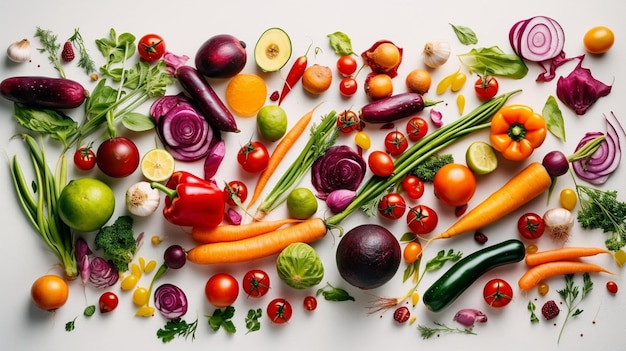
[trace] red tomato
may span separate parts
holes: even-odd
[[[269,153],[265,145],[260,142],[256,141],[250,141],[245,145],[241,147],[237,155],[237,159],[242,168],[246,171],[252,173],[257,173],[263,171],[267,166],[269,162]]]
[[[618,291],[618,286],[616,282],[614,281],[609,281],[606,283],[606,287],[609,293],[614,294],[616,294]]]
[[[545,230],[545,224],[543,220],[542,216],[532,212],[529,212],[524,214],[518,219],[517,226],[518,231],[522,237],[526,239],[533,240],[537,239],[542,236]]]
[[[351,55],[343,55],[338,58],[337,63],[337,69],[339,73],[345,76],[349,76],[356,72],[357,68],[358,68],[358,64],[355,58]]]
[[[133,141],[125,137],[117,137],[108,139],[101,143],[97,151],[96,156],[97,165],[102,172],[109,176],[117,178],[122,178],[130,175],[138,168],[140,161],[140,155],[137,147]]]
[[[219,308],[224,308],[233,304],[237,298],[239,293],[239,286],[237,280],[229,274],[225,273],[217,273],[210,277],[205,286],[205,295],[209,303]]]
[[[242,287],[244,292],[250,297],[260,297],[265,295],[268,291],[270,287],[270,278],[268,274],[264,271],[259,269],[253,269],[244,274],[242,282]]]
[[[118,305],[119,301],[118,297],[115,293],[111,292],[105,292],[100,296],[99,301],[99,308],[101,313],[107,313],[113,311]]]
[[[378,211],[380,215],[388,219],[395,220],[401,218],[404,214],[406,210],[406,203],[404,199],[400,194],[396,193],[388,193],[382,197],[378,204]]]
[[[81,170],[85,171],[93,169],[96,164],[96,155],[92,148],[91,142],[88,146],[80,148],[74,153],[73,160],[76,167]]]
[[[312,311],[316,309],[317,307],[317,300],[315,296],[313,296],[309,295],[304,298],[303,303],[305,310],[310,311]]]
[[[483,291],[483,296],[485,301],[489,306],[497,308],[503,307],[510,303],[513,296],[513,290],[510,284],[506,281],[502,279],[497,278],[489,281],[485,284]]]
[[[428,123],[423,118],[419,117],[413,117],[407,122],[406,129],[407,134],[408,138],[412,141],[418,141],[426,135],[428,131]]]
[[[380,177],[388,177],[393,173],[394,169],[394,164],[392,158],[385,152],[378,150],[369,154],[368,160],[368,164],[372,172],[376,175]]]
[[[403,133],[398,131],[392,131],[387,134],[384,141],[385,148],[388,153],[393,156],[397,156],[403,153],[408,147],[408,141]]]
[[[337,122],[337,126],[340,132],[347,134],[353,131],[358,129],[360,125],[360,119],[356,112],[352,110],[345,110],[338,114]]]
[[[228,182],[228,186],[225,186],[224,190],[224,194],[227,204],[231,206],[238,206],[233,199],[233,197],[237,197],[242,204],[247,198],[248,194],[248,189],[245,183],[241,181],[237,180],[232,181]]]
[[[445,165],[438,170],[433,179],[433,184],[435,196],[443,203],[449,206],[457,207],[462,206],[467,204],[474,194],[476,190],[476,180],[472,171],[465,165],[455,163],[451,163]]]
[[[141,59],[149,63],[153,62],[161,58],[165,53],[166,49],[165,42],[162,37],[156,34],[145,34],[138,42],[138,53]]]
[[[422,197],[424,193],[424,182],[418,177],[414,175],[407,175],[403,180],[401,184],[403,190],[409,198],[416,200]]]
[[[410,230],[415,234],[419,235],[423,235],[431,233],[436,227],[438,223],[438,216],[436,212],[431,208],[427,206],[423,205],[416,205],[410,209],[407,215],[407,224]]]
[[[491,98],[495,96],[498,92],[499,88],[499,84],[495,77],[489,76],[481,76],[475,81],[474,88],[478,98],[482,100],[486,100]]]
[[[357,92],[358,88],[358,84],[356,80],[352,77],[345,77],[340,81],[339,86],[339,88],[341,95],[348,97],[353,95]]]
[[[267,308],[266,313],[268,317],[273,323],[278,324],[283,324],[289,321],[291,317],[293,312],[291,304],[287,300],[283,298],[275,298],[269,302]]]

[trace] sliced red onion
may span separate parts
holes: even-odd
[[[160,286],[155,290],[154,299],[155,308],[167,319],[175,319],[183,316],[187,312],[188,304],[185,293],[178,287],[172,284],[167,283]]]
[[[101,257],[94,257],[90,262],[90,272],[89,281],[95,286],[100,288],[104,288],[112,286],[118,281],[119,277],[119,273],[115,268],[112,263]]]
[[[339,189],[333,191],[329,193],[326,199],[326,203],[330,211],[334,214],[338,213],[344,210],[353,200],[357,192],[353,190],[343,189]]]
[[[523,21],[518,26],[517,24],[512,27],[513,34],[508,37],[513,38],[511,44],[514,51],[521,57],[529,61],[536,62],[541,62],[550,60],[558,56],[563,50],[565,38],[563,29],[559,23],[550,17],[544,16],[536,16]]]
[[[206,158],[204,164],[204,178],[208,180],[213,178],[217,172],[224,158],[226,150],[225,146],[227,146],[223,140],[218,141],[211,147],[207,157]]]
[[[169,112],[175,106],[182,102],[188,102],[189,100],[183,93],[176,95],[165,95],[155,100],[152,104],[149,111],[150,115],[155,119],[155,123],[158,123],[159,118]]]

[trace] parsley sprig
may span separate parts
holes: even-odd
[[[564,289],[556,290],[565,303],[567,310],[567,314],[560,331],[557,343],[559,342],[565,326],[570,318],[580,315],[584,311],[578,307],[579,304],[593,288],[593,283],[591,280],[589,273],[583,273],[583,284],[582,289],[574,284],[573,274],[569,274],[565,275],[566,284]]]
[[[612,251],[617,251],[626,246],[626,202],[617,201],[617,191],[607,191],[576,184],[576,189],[580,202],[581,209],[578,212],[577,219],[583,228],[588,229],[600,229],[607,233],[611,233],[611,235],[605,242],[606,248]]]
[[[229,306],[223,309],[216,309],[212,315],[207,315],[208,321],[209,326],[215,331],[219,330],[220,327],[230,334],[234,334],[236,332],[236,328],[232,320],[235,312],[235,308],[233,306]]]
[[[157,337],[162,340],[163,343],[167,343],[171,341],[177,337],[184,337],[186,340],[190,335],[195,340],[195,333],[198,323],[198,319],[191,323],[189,323],[179,317],[168,321],[165,326],[157,331]]]

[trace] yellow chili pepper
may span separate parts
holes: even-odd
[[[491,124],[490,141],[491,145],[498,151],[508,160],[519,161],[525,160],[531,155],[535,148],[539,147],[545,139],[547,134],[547,128],[545,120],[541,115],[534,112],[532,108],[524,105],[517,104],[504,107],[493,116]]]
[[[465,98],[463,94],[459,94],[456,100],[459,114],[463,116],[465,104],[466,101]]]

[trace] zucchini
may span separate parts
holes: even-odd
[[[433,312],[437,312],[445,308],[458,298],[467,288],[486,272],[499,266],[518,262],[524,259],[525,255],[525,246],[520,240],[512,239],[482,249],[471,254],[461,259],[455,264],[427,289],[423,296],[423,301],[427,308]]]
[[[61,78],[53,78],[38,76],[18,76],[4,79],[0,84],[0,94],[8,100],[31,107],[55,109],[66,109],[75,108],[81,105],[85,100],[89,94],[80,83],[69,79]]]

